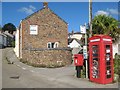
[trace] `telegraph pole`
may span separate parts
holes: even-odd
[[[86,30],[85,37],[85,46],[84,47],[86,48],[84,48],[86,52],[85,65],[86,63],[85,67],[86,65],[85,69],[86,67],[86,78],[88,78],[88,55],[87,51],[88,53],[87,48],[87,32]],[[85,24],[85,30],[86,28],[86,22]]]
[[[89,37],[93,36],[92,35],[92,0],[89,0],[89,28],[90,32]]]

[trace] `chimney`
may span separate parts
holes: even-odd
[[[43,4],[44,8],[48,8],[48,2],[43,2]]]
[[[74,34],[74,30],[72,30],[71,34],[72,32],[72,36]]]

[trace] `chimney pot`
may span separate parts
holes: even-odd
[[[44,2],[43,4],[44,8],[47,8],[48,6],[48,2]]]

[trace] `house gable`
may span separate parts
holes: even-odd
[[[23,48],[47,48],[47,43],[50,42],[57,42],[59,43],[59,47],[61,48],[63,47],[67,47],[67,43],[68,43],[67,39],[68,29],[67,23],[64,21],[51,10],[48,8],[44,8],[35,13],[29,16],[22,21],[22,34],[23,38],[22,40]],[[38,27],[38,34],[34,35],[30,35],[30,25],[37,25]]]
[[[80,43],[79,43],[74,39],[69,45],[69,47],[74,48],[82,47],[80,45]]]

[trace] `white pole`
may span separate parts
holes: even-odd
[[[93,36],[92,35],[92,0],[89,0],[89,28],[90,26],[89,30],[90,28],[90,33],[89,37]]]
[[[88,60],[87,59],[89,58],[86,57],[85,64],[86,64],[86,78],[88,78]],[[87,33],[85,33],[85,41],[86,51],[86,55],[87,56],[88,56],[87,53]],[[85,29],[86,27],[86,22],[85,24]]]

